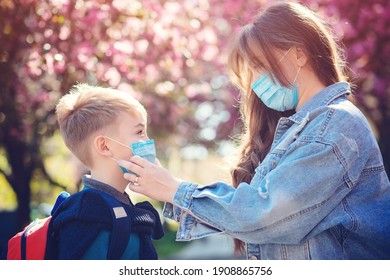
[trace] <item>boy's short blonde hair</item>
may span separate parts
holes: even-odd
[[[134,98],[130,94],[114,89],[88,85],[89,84],[78,84],[73,87],[68,94],[64,95],[59,101],[56,107],[56,113],[58,122],[62,136],[66,145],[79,160],[89,167],[91,166],[90,149],[90,136],[94,133],[110,125],[115,123],[119,114],[123,112],[127,112],[133,114],[140,113],[146,120],[147,116],[145,108]]]

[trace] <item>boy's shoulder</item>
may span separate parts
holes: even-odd
[[[63,202],[57,210],[53,213],[54,223],[65,223],[70,220],[75,219],[82,221],[99,222],[106,222],[110,223],[111,219],[109,206],[103,196],[104,195],[109,196],[100,191],[90,190],[83,190],[79,192],[74,194],[73,194]]]

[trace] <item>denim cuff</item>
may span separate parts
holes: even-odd
[[[181,208],[188,209],[190,205],[192,198],[192,196],[198,185],[190,182],[182,182],[179,186],[173,198],[173,204]]]
[[[175,207],[172,203],[166,202],[164,205],[163,211],[163,215],[166,219],[167,218],[177,221],[175,222],[179,222],[180,221],[180,217],[182,212],[180,208],[176,206]]]
[[[178,222],[179,222],[181,214],[182,213],[181,208],[189,209],[188,208],[192,195],[198,185],[188,182],[182,182],[179,186],[179,187],[173,199],[174,204],[170,203],[169,202],[165,203],[163,210],[163,215],[164,217],[172,219]]]
[[[221,231],[205,223],[197,218],[189,209],[193,203],[193,195],[195,191],[199,188],[200,185],[189,182],[182,182],[179,187],[173,198],[173,203],[165,203],[163,211],[163,215],[168,218],[176,220],[179,224],[176,237],[176,241],[187,241],[200,238],[214,234],[218,234],[222,232]]]

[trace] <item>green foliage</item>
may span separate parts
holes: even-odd
[[[157,252],[158,252],[160,260],[161,259],[169,259],[170,256],[184,248],[188,243],[184,242],[176,242],[175,240],[177,227],[175,226],[164,224],[164,226],[165,234],[163,238],[159,240],[153,240],[153,244],[154,244]]]

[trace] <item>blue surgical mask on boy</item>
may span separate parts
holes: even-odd
[[[266,72],[262,75],[253,83],[251,88],[255,93],[262,101],[266,106],[277,111],[284,111],[291,110],[296,108],[298,104],[298,83],[295,82],[297,78],[301,68],[301,66],[298,70],[293,83],[291,87],[285,87],[281,85],[277,82],[274,82],[268,72]],[[281,58],[278,63],[280,63],[289,52],[292,49],[290,48]]]
[[[151,139],[145,141],[135,142],[131,144],[128,146],[118,141],[107,136],[104,136],[107,138],[123,146],[132,150],[134,156],[138,156],[147,160],[152,163],[156,163],[156,151],[154,141],[155,140]],[[123,173],[129,173],[137,175],[135,173],[119,165],[118,165],[120,169],[121,169]]]

